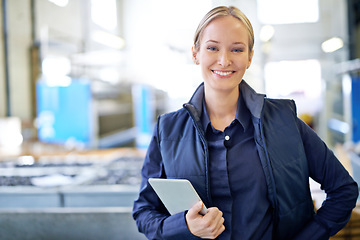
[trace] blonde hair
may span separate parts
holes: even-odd
[[[232,16],[236,18],[242,22],[244,24],[248,31],[249,35],[249,52],[252,52],[254,44],[254,34],[253,29],[251,23],[247,17],[242,11],[237,8],[232,6],[228,7],[224,6],[219,6],[209,11],[203,18],[200,22],[195,32],[194,39],[194,48],[198,51],[200,47],[200,39],[201,35],[205,28],[211,22],[216,19],[220,17],[227,16]]]

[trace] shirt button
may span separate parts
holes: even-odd
[[[230,136],[226,135],[225,138],[225,139],[227,142],[230,138]]]

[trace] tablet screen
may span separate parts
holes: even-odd
[[[150,178],[149,181],[150,184],[165,206],[168,210],[171,215],[188,210],[199,201],[201,200],[196,191],[188,180],[184,179],[172,179],[154,178]],[[204,204],[203,208],[200,213],[204,215],[207,211],[207,210]]]

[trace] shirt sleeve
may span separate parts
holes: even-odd
[[[159,147],[157,126],[156,125],[152,139],[148,148],[147,152],[141,172],[142,177],[140,189],[138,198],[134,201],[133,212],[133,217],[135,220],[139,231],[145,234],[148,239],[164,239],[168,240],[199,239],[191,233],[187,227],[185,216],[185,212],[172,215],[171,216],[148,182],[149,177],[160,178],[160,177],[165,178],[166,176],[163,170],[162,158]]]
[[[335,234],[346,225],[351,215],[352,209],[355,207],[358,195],[358,187],[356,183],[333,153],[312,129],[299,119],[298,120],[298,125],[302,138],[308,162],[310,177],[321,185],[321,189],[325,191],[326,194],[326,198],[312,219],[298,235],[295,239],[327,239]]]

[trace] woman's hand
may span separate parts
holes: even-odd
[[[201,238],[214,239],[218,236],[225,230],[225,226],[223,225],[224,221],[223,215],[221,211],[216,207],[208,208],[208,212],[204,215],[199,214],[204,204],[200,201],[200,202],[196,204],[187,212],[186,217],[187,225],[191,233],[196,236]]]

